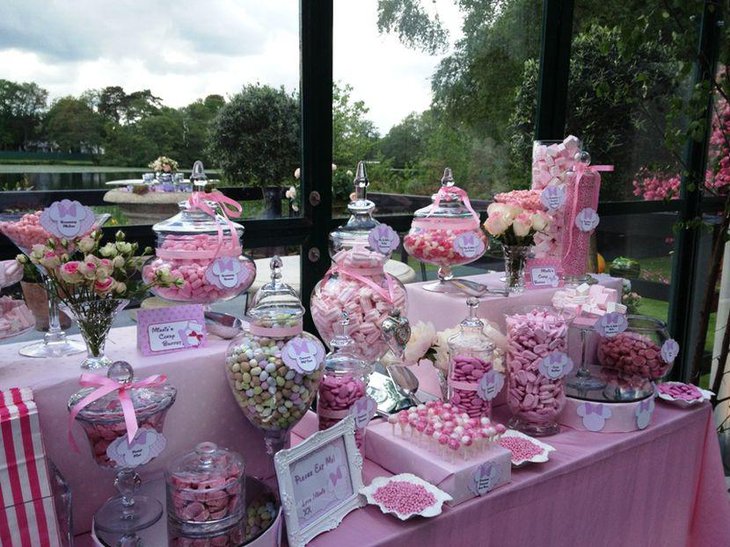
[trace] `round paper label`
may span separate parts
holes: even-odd
[[[325,351],[324,347],[320,341],[316,339],[312,339],[301,336],[297,336],[289,340],[282,349],[282,359],[287,366],[299,373],[306,374],[313,372],[323,360],[325,355]]]

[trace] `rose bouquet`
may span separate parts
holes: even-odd
[[[160,156],[147,166],[157,173],[175,173],[178,169],[178,162],[166,156]]]
[[[490,236],[501,243],[505,259],[505,270],[507,277],[507,284],[510,292],[517,293],[524,291],[524,265],[531,248],[535,243],[535,235],[544,232],[548,227],[551,218],[540,209],[541,205],[535,191],[515,191],[495,196],[501,200],[493,203],[487,209],[488,217],[483,226]]]
[[[82,365],[83,368],[98,368],[110,364],[110,360],[104,356],[104,346],[106,338],[117,312],[124,308],[131,298],[144,295],[153,285],[166,287],[182,283],[182,279],[174,279],[169,271],[164,269],[157,270],[153,279],[144,282],[139,274],[143,264],[152,253],[152,248],[146,248],[141,255],[137,254],[139,244],[126,242],[124,232],[117,231],[115,241],[102,244],[102,231],[96,230],[81,238],[55,240],[50,238],[46,244],[34,244],[29,256],[30,261],[45,270],[49,280],[48,286],[60,303],[62,309],[76,320],[87,347],[88,356]]]

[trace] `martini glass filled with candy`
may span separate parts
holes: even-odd
[[[82,342],[68,339],[61,327],[58,302],[44,268],[37,266],[43,280],[48,296],[49,307],[48,314],[49,319],[48,328],[43,340],[20,348],[19,353],[24,356],[37,358],[60,357],[80,353],[86,351],[86,345]],[[13,219],[5,218],[0,221],[0,232],[10,239],[22,253],[29,256],[34,245],[45,245],[51,240],[59,241],[56,237],[47,231],[41,224],[42,211],[36,211]],[[88,232],[101,227],[111,215],[108,214],[94,215],[94,222]]]
[[[441,182],[441,187],[437,193],[432,196],[432,204],[416,211],[409,233],[405,236],[403,242],[405,250],[418,261],[438,266],[437,282],[424,285],[424,289],[435,292],[459,292],[456,287],[447,282],[453,279],[452,267],[471,263],[480,258],[486,250],[485,237],[480,228],[479,217],[472,207],[465,191],[455,185],[451,169],[446,167]]]
[[[85,384],[97,387],[87,387],[74,394],[68,401],[68,409],[84,429],[95,461],[101,467],[116,471],[114,484],[120,494],[107,500],[97,511],[94,516],[95,525],[99,530],[116,533],[129,533],[151,526],[162,516],[162,504],[154,498],[134,494],[142,484],[137,469],[159,455],[165,447],[166,440],[162,432],[167,411],[176,399],[176,388],[166,383],[165,376],[153,376],[135,382],[133,368],[125,361],[117,361],[111,365],[106,376],[87,375]],[[137,429],[130,442],[129,423],[136,425]]]

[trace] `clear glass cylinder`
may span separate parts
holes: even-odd
[[[505,284],[509,292],[513,294],[519,294],[525,291],[525,266],[527,258],[530,256],[531,246],[507,245],[502,245],[505,263]]]
[[[507,337],[508,405],[513,416],[509,423],[511,427],[531,435],[540,436],[550,435],[560,432],[557,418],[565,404],[564,377],[553,379],[541,371],[541,363],[546,357],[554,352],[567,353],[567,339],[569,324],[575,316],[570,312],[547,306],[531,306],[513,311],[506,315]]]
[[[484,375],[493,370],[494,356],[495,347],[484,333],[484,323],[476,316],[479,300],[472,297],[467,300],[469,315],[460,325],[460,332],[448,339],[449,365],[447,381],[449,402],[457,408],[459,412],[466,412],[471,418],[491,417],[492,397],[487,396],[479,387]]]
[[[532,159],[532,179],[531,188],[541,190],[549,186],[567,182],[567,174],[573,167],[575,160],[575,154],[582,150],[581,140],[571,135],[562,140],[537,140],[533,142]]]

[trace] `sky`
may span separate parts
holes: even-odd
[[[35,82],[48,91],[51,99],[118,84],[128,93],[148,88],[168,106],[180,107],[211,94],[232,95],[249,83],[262,83],[294,90],[299,86],[299,61],[298,0],[1,0],[0,5],[0,78],[18,82]],[[428,109],[431,99],[430,78],[441,58],[405,48],[396,37],[377,34],[377,0],[333,0],[335,9],[333,71],[335,80],[354,86],[353,99],[363,100],[370,110],[367,116],[383,134],[411,112]],[[456,38],[461,20],[452,0],[428,0],[429,9],[437,10]]]

